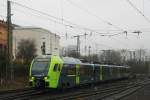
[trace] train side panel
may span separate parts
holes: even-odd
[[[47,77],[44,78],[46,84],[45,85],[46,87],[51,88],[57,88],[59,84],[57,83],[59,83],[59,79],[61,75],[62,68],[63,62],[60,58],[61,57],[56,56],[52,56],[51,59],[50,67],[48,73]]]
[[[102,66],[98,65],[95,65],[94,68],[94,74],[93,78],[94,76],[94,81],[95,83],[100,81],[101,79],[102,81],[101,72],[101,68],[100,67]]]
[[[93,69],[94,66],[89,64],[85,65],[87,64],[81,64],[80,67],[79,71],[80,77],[80,84],[85,84],[92,83],[94,80],[94,76],[93,78],[94,74],[94,67]]]
[[[58,87],[61,88],[68,88],[76,86],[76,64],[63,64],[62,70],[61,73],[59,80],[59,84]]]

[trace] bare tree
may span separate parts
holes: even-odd
[[[69,57],[73,57],[78,58],[76,51],[77,50],[68,50],[68,55]]]
[[[100,56],[101,62],[103,62],[109,64],[120,64],[121,62],[121,57],[120,52],[118,52],[114,50],[103,50],[103,52]]]
[[[21,40],[18,45],[17,50],[18,50],[17,54],[17,58],[18,58],[24,61],[24,62],[28,62],[32,60],[36,55],[36,46],[34,41],[32,40]]]

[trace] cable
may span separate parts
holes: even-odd
[[[51,21],[55,23],[62,24],[62,23],[57,21],[57,20],[52,19],[49,17],[44,17],[43,15],[44,18]],[[28,11],[28,13],[33,15],[39,18],[43,17],[41,16],[36,14],[30,13]],[[13,10],[18,11],[24,14],[25,12],[17,9],[13,9]]]
[[[42,17],[46,19],[46,20],[50,20],[52,22],[63,25],[67,26],[71,26],[68,24],[62,24],[62,22],[52,19],[49,17],[40,16],[38,13],[38,16],[35,12],[35,14],[33,13],[26,12],[28,13],[30,13],[26,15],[31,15],[31,14],[35,16],[36,17],[41,18]],[[25,12],[24,11],[19,9],[20,10],[16,9],[13,8],[13,10],[18,11],[24,14],[27,13]],[[72,27],[71,27],[71,28],[75,29]],[[56,31],[56,30],[55,29],[55,31]]]
[[[33,9],[24,5],[17,3],[13,1],[10,2],[13,2],[15,4],[25,8],[33,11],[41,14],[55,19],[61,21],[61,22],[59,22],[53,21],[53,22],[65,25],[65,26],[69,26],[71,28],[78,28],[79,29],[91,31],[97,33],[102,34],[100,33],[95,30],[84,27],[73,23],[67,20],[57,17],[51,15],[40,11],[38,10]],[[69,24],[60,23],[62,22],[63,19],[63,22],[67,23]],[[73,25],[68,25],[71,24]],[[110,24],[111,24],[111,23],[110,22]]]
[[[15,4],[25,8],[33,11],[41,14],[55,19],[55,21],[52,21],[59,24],[64,24],[62,25],[69,26],[71,28],[76,28],[84,30],[92,31],[93,32],[98,33],[98,32],[92,29],[87,28],[73,23],[67,20],[57,17],[51,15],[40,11],[38,10],[33,9],[24,5],[11,1],[12,2]],[[69,24],[66,24],[62,23],[62,21],[63,19],[63,23],[64,22]],[[56,22],[56,20],[57,20],[61,21],[61,22]],[[52,19],[51,18],[51,20],[52,20]],[[70,24],[71,24],[71,25],[70,26]]]
[[[67,23],[71,23],[73,25],[80,26],[78,25],[73,23],[58,17],[53,16],[44,12],[42,12],[38,10],[33,9],[24,5],[17,3],[13,1],[10,1],[13,3],[20,6],[33,11],[41,14],[55,19],[60,21],[64,20],[63,21]],[[71,28],[71,25],[67,25],[65,26],[70,26]]]
[[[4,18],[5,20],[6,18],[6,16],[0,15],[0,17]]]
[[[61,24],[63,23],[61,22],[60,22],[53,20],[48,17],[47,19],[46,17],[46,19],[51,21],[55,23]],[[26,15],[31,15],[31,14],[39,18],[43,17],[42,16],[36,15],[37,14],[27,12],[28,13],[30,13]],[[18,11],[24,14],[25,13],[27,13],[25,12],[24,11],[19,9],[20,10],[16,9],[14,9],[12,10]],[[70,27],[73,29],[76,29],[74,28]],[[67,26],[68,26],[70,25],[65,25]],[[45,18],[45,17],[44,16],[44,18]],[[64,25],[66,24],[63,24]]]
[[[67,27],[68,26],[70,28],[75,28],[83,30],[87,30],[88,31],[97,33],[102,35],[103,36],[114,36],[122,34],[122,33],[113,34],[107,35],[103,33],[101,33],[95,30],[81,26],[73,23],[69,21],[62,18],[56,17],[46,13],[42,12],[38,10],[33,9],[24,5],[11,1],[12,3],[22,7],[33,11],[46,16],[48,17],[48,19],[55,23],[57,23],[63,25]],[[64,23],[62,23],[63,20]],[[54,19],[51,19],[52,18]]]
[[[110,33],[109,35],[108,33],[102,33],[102,32],[99,32],[98,35],[100,34],[100,36],[108,36],[108,37],[116,36],[116,35],[120,35],[125,33],[114,33],[114,34],[112,34]],[[42,16],[40,16],[39,15],[38,16],[36,14],[30,13],[26,15],[30,15],[31,14],[39,18],[41,18]],[[58,22],[49,18],[46,18],[47,19],[56,23],[62,24],[61,22]],[[23,10],[14,9],[15,11],[18,11],[22,13],[26,13]],[[96,35],[95,33],[94,35]],[[75,29],[75,28],[72,28]],[[45,17],[44,18],[45,18]],[[56,31],[56,30],[55,30]],[[68,32],[67,33],[68,33]],[[77,35],[77,34],[76,35]],[[89,34],[88,34],[89,35]]]
[[[13,1],[11,1],[12,3],[20,6],[33,11],[39,13],[43,15],[45,15],[58,20],[63,20],[63,19],[53,16],[44,12],[42,12],[38,10],[36,10],[26,6]]]
[[[107,24],[116,28],[120,30],[124,30],[123,29],[115,25],[108,21],[104,20],[98,16],[86,9],[81,7],[73,2],[74,1],[68,0],[67,0],[69,3],[80,9],[89,14],[93,16],[99,20],[100,20]]]
[[[130,0],[126,0],[138,13],[145,18],[145,19],[149,24],[150,22],[150,20],[137,8]]]

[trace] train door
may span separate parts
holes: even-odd
[[[58,85],[58,83],[60,75],[61,65],[57,63],[55,64],[54,65],[54,66],[52,70],[53,70],[51,74],[52,76],[51,75],[51,80],[50,85],[56,88]]]
[[[104,80],[103,79],[103,66],[100,66],[100,81]]]
[[[110,67],[109,66],[105,66],[104,70],[105,68],[104,72],[105,74],[104,73],[105,77],[105,80],[109,80],[110,78]]]
[[[80,75],[79,71],[80,65],[78,63],[76,66],[76,85],[79,85],[80,83]]]
[[[50,77],[50,87],[55,88],[57,88],[59,79],[60,71],[60,64],[56,63],[55,64],[51,64],[51,68],[50,75],[51,79]]]
[[[94,68],[94,76],[93,74],[94,78],[95,83],[96,82],[100,81],[100,77],[99,79],[100,75],[100,65],[95,65]]]
[[[119,67],[118,68],[118,78],[122,77],[121,76],[121,72],[119,71],[121,71]]]
[[[109,70],[110,80],[113,79],[113,67],[109,67]]]

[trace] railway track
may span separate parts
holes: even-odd
[[[94,88],[86,89],[74,92],[70,92],[63,94],[51,95],[47,95],[46,97],[46,95],[42,97],[37,99],[38,98],[30,99],[33,100],[42,100],[40,99],[45,100],[100,100],[104,99],[104,100],[106,99],[111,100],[115,100],[111,98],[120,98],[141,88],[145,85],[150,83],[150,80],[140,81],[142,80],[138,80],[135,82],[136,81],[128,82],[130,81],[123,83],[118,83],[113,85],[109,87],[103,87],[103,89],[100,85],[100,87],[96,87],[96,89]],[[113,96],[116,95],[115,97]],[[110,97],[109,99],[107,98]]]
[[[34,96],[38,95],[43,94],[47,91],[50,91],[48,90],[40,90],[29,88],[31,89],[22,89],[10,91],[7,92],[7,91],[1,93],[0,96],[0,100],[22,100],[28,98],[32,97],[30,96]]]
[[[53,91],[48,89],[39,90],[33,89],[29,89],[9,91],[7,93],[7,91],[3,93],[0,92],[0,100],[78,100],[76,99],[85,100],[107,100],[107,99],[109,100],[113,98],[113,99],[114,100],[114,98],[121,98],[126,95],[129,95],[129,93],[133,92],[140,88],[141,88],[147,84],[149,84],[150,82],[150,80],[144,80],[146,81],[140,80],[130,80],[130,81],[125,80],[123,81],[119,81],[119,82],[103,84],[92,87],[85,88],[81,88],[69,89],[64,92],[57,91]]]
[[[140,82],[138,83],[135,84],[135,83],[122,86],[118,86],[110,88],[106,89],[108,88],[101,90],[93,91],[89,91],[82,94],[74,95],[73,95],[69,97],[70,96],[63,97],[63,99],[59,98],[60,99],[56,98],[55,100],[61,100],[59,99],[64,100],[78,100],[76,99],[85,100],[114,100],[122,97],[135,91],[140,88],[146,84],[150,83],[150,82],[146,83],[145,82],[143,83]],[[116,96],[113,95],[118,95],[118,97]],[[120,94],[121,92],[122,94],[122,95]]]
[[[46,94],[42,95],[41,95],[37,97],[30,98],[30,100],[47,100],[62,99],[64,97],[72,96],[73,95],[77,95],[83,93],[85,93],[89,91],[94,90],[94,92],[97,90],[102,90],[103,88],[103,90],[107,88],[107,90],[109,86],[110,87],[114,86],[118,87],[122,86],[122,87],[126,85],[128,85],[126,84],[130,82],[128,81],[124,80],[122,81],[110,83],[108,83],[97,85],[95,86],[97,87],[93,86],[95,87],[91,86],[81,87],[70,89],[68,89],[63,92],[61,91],[62,92],[58,91],[52,92],[51,93],[47,92]]]
[[[123,84],[122,86],[118,86],[110,88],[106,88],[99,90],[101,89],[97,88],[92,90],[78,91],[80,92],[71,93],[64,95],[57,96],[57,95],[43,100],[69,100],[76,99],[80,99],[83,98],[81,99],[85,98],[85,100],[89,99],[90,96],[93,95],[91,96],[95,96],[95,95],[109,92],[111,89],[111,91],[118,88],[123,88],[124,86]],[[93,99],[91,97],[91,99],[89,100]]]
[[[9,90],[5,91],[7,90],[3,91],[0,91],[0,95],[11,93],[14,93],[18,92],[31,90],[33,88],[24,88],[22,89],[13,90]]]

